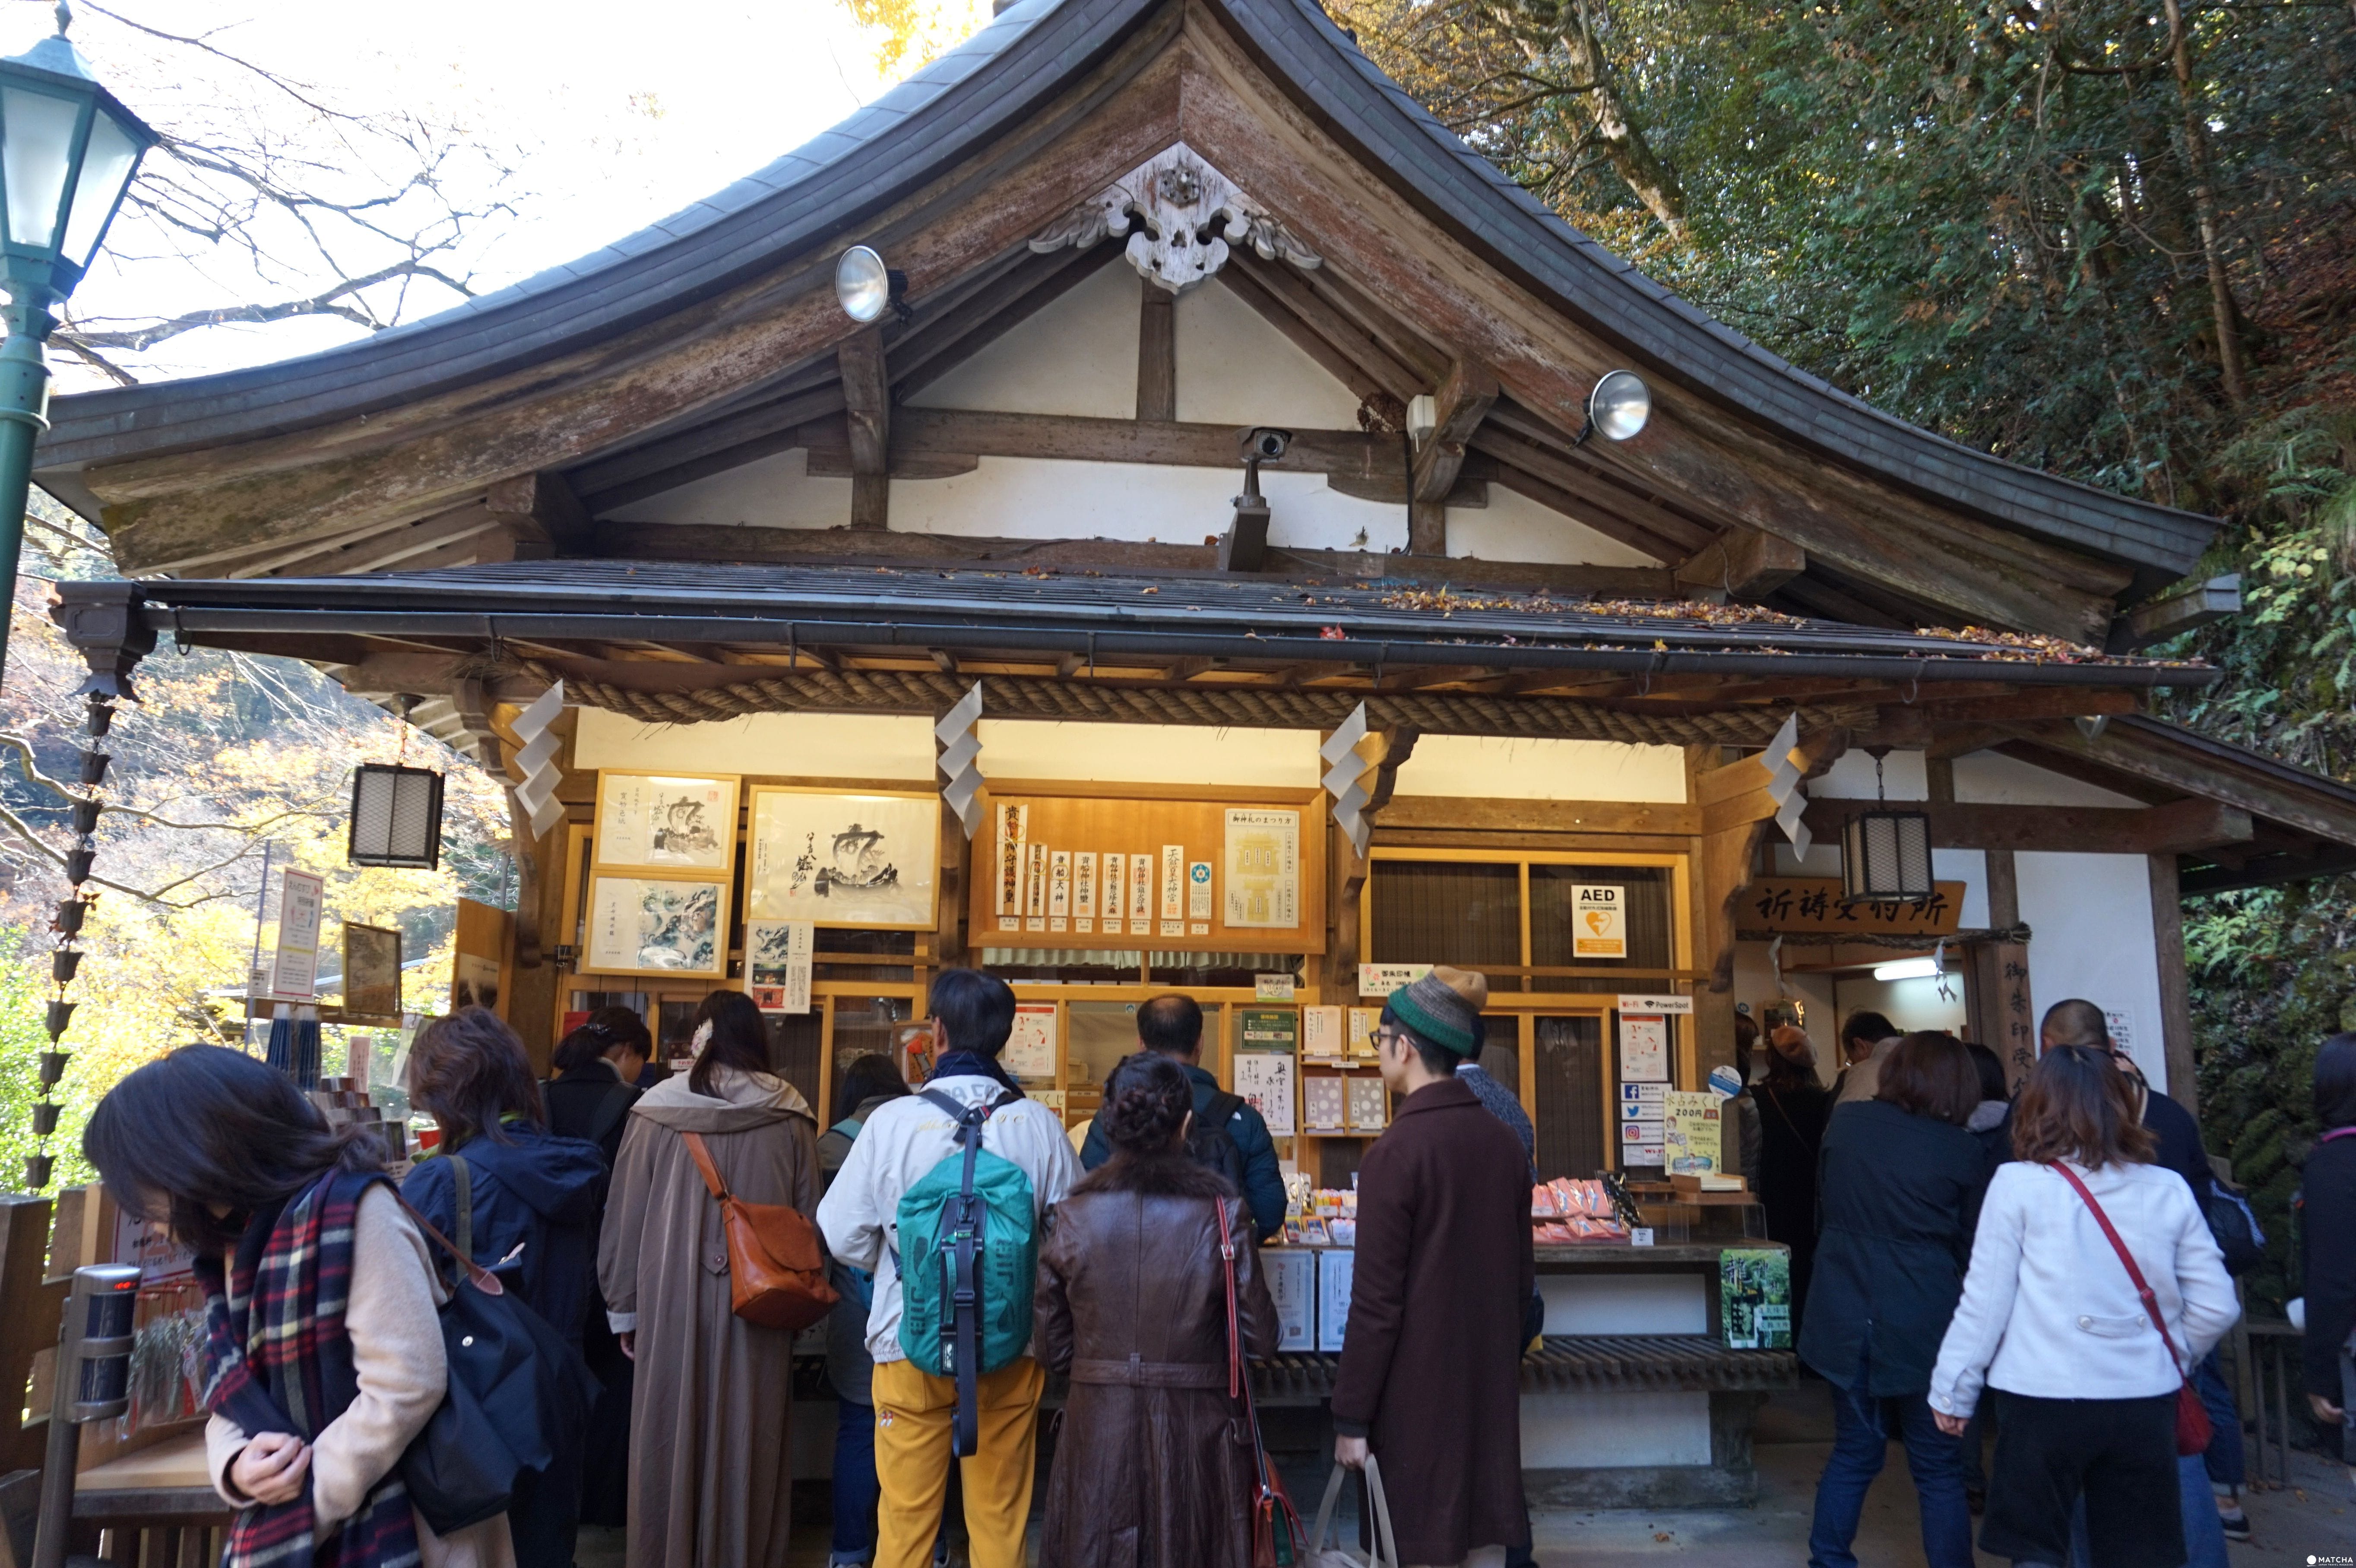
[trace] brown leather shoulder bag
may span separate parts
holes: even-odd
[[[824,1252],[817,1229],[808,1218],[790,1206],[749,1203],[734,1196],[721,1179],[701,1134],[681,1134],[709,1190],[721,1205],[729,1261],[734,1314],[756,1326],[794,1332],[818,1322],[841,1300],[827,1280]]]

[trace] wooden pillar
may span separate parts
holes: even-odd
[[[1408,552],[1416,555],[1443,556],[1447,554],[1447,508],[1443,502],[1417,500],[1410,503]]]
[[[1141,295],[1136,418],[1140,421],[1171,421],[1176,419],[1177,379],[1174,337],[1174,294],[1141,278]]]
[[[37,1354],[55,1350],[59,1339],[65,1287],[46,1278],[51,1224],[51,1202],[31,1194],[0,1194],[0,1384],[12,1392],[12,1397],[0,1403],[0,1472],[27,1468],[38,1469],[44,1462],[48,1402],[46,1391],[29,1404],[33,1416],[27,1421],[25,1394]]]
[[[2025,941],[2001,936],[1982,945],[1974,977],[1987,1043],[2004,1061],[2009,1087],[2016,1090],[2035,1063],[2037,1053],[2037,1023]],[[2020,927],[2015,856],[2010,849],[1986,850],[1989,928],[2008,934]]]
[[[2199,1108],[2199,1090],[2184,946],[2178,859],[2173,851],[2148,855],[2154,933],[2161,1006],[2167,1082],[2165,1092],[2197,1115]]]
[[[887,529],[890,489],[889,464],[891,386],[880,326],[872,326],[852,336],[838,346],[838,360],[846,402],[846,425],[853,483],[851,527],[856,529]]]

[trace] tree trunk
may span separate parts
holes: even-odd
[[[1590,0],[1578,0],[1559,34],[1574,65],[1592,85],[1587,91],[1597,135],[1615,173],[1681,246],[1691,242],[1686,199],[1674,170],[1652,149],[1617,87],[1615,76],[1594,35],[1589,6]]]
[[[2181,112],[2185,160],[2210,288],[2212,318],[2223,389],[2229,402],[2238,409],[2245,400],[2248,384],[2240,336],[2241,316],[2226,269],[2209,174],[2206,135],[2192,80],[2190,40],[2182,17],[2180,0],[2162,0],[2170,32],[2172,64]]]

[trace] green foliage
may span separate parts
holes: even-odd
[[[25,1158],[37,1150],[31,1130],[32,1105],[39,1099],[38,1055],[52,1049],[42,1022],[48,993],[45,940],[18,927],[0,927],[0,1172],[21,1173]],[[96,1099],[70,1072],[59,1093],[60,1117],[57,1134],[48,1143],[56,1157],[56,1183],[61,1187],[96,1179],[80,1153],[81,1132]]]

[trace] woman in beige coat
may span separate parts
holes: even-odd
[[[802,1095],[769,1072],[765,1026],[749,996],[724,990],[709,996],[699,1011],[694,1071],[662,1082],[633,1106],[616,1162],[599,1252],[599,1276],[614,1331],[637,1365],[629,1467],[627,1561],[631,1568],[784,1568],[790,1524],[791,1456],[787,1439],[791,1334],[753,1326],[733,1315],[727,1250],[718,1203],[701,1177],[682,1135],[700,1134],[727,1189],[749,1204],[788,1205],[810,1215],[820,1198],[814,1115]]]
[[[361,1131],[334,1134],[281,1072],[232,1050],[192,1045],[138,1070],[106,1095],[89,1122],[83,1148],[118,1203],[190,1245],[211,1297],[205,1361],[208,1471],[220,1495],[238,1510],[224,1563],[315,1563],[331,1568],[513,1568],[505,1515],[439,1537],[411,1507],[398,1470],[402,1454],[444,1399],[447,1371],[436,1308],[447,1297],[422,1236],[383,1172],[383,1142]]]

